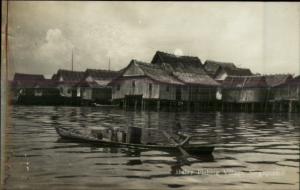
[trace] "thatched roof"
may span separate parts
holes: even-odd
[[[222,86],[224,88],[256,88],[267,87],[267,85],[266,80],[264,76],[229,76],[223,81]]]
[[[141,68],[145,75],[152,79],[157,81],[160,82],[169,84],[184,85],[174,77],[172,76],[161,67],[162,66],[147,63],[135,60],[132,60],[131,63],[136,65],[140,68]]]
[[[19,80],[20,81],[34,81],[43,80],[45,79],[43,75],[35,74],[29,74],[19,73],[15,73],[14,78],[13,80],[15,81]]]
[[[105,79],[106,80],[110,80],[118,76],[121,73],[118,71],[105,70],[93,69],[87,69],[85,72],[85,77],[91,76],[93,79],[97,80],[101,80]]]
[[[171,75],[176,77],[177,79],[186,84],[215,86],[219,85],[216,81],[209,76],[207,74],[204,69],[200,59],[198,57],[188,56],[177,56],[173,54],[165,53],[166,52],[157,51],[152,60],[152,65],[156,65],[161,66],[161,68]]]
[[[206,60],[204,64],[204,68],[209,75],[214,76],[215,76],[215,75],[220,68],[225,68],[234,69],[237,67],[233,64],[235,63],[226,62],[222,62],[210,60]]]
[[[154,56],[151,62],[152,63],[158,63],[156,62],[166,63],[175,64],[173,63],[191,64],[196,66],[198,65],[202,65],[201,61],[198,57],[192,56],[178,56],[174,54],[166,53],[161,51],[157,51]]]
[[[176,72],[191,73],[206,74],[203,68],[201,61],[198,57],[190,56],[177,56],[173,54],[157,51],[154,56],[151,62],[152,64],[161,65],[166,71],[171,72]]]
[[[300,87],[300,75],[299,75],[295,77],[287,80],[285,83],[281,83],[283,84],[276,86],[279,87],[287,86],[292,87]]]
[[[270,87],[274,87],[285,84],[286,83],[290,80],[292,79],[292,75],[288,74],[277,74],[273,75],[264,75],[266,79],[267,85]]]
[[[114,79],[120,75],[120,71],[101,70],[93,69],[87,69],[83,78],[76,86],[84,87],[99,88],[108,86],[109,83]],[[91,77],[88,79],[86,78]]]
[[[209,76],[204,74],[187,73],[175,72],[172,74],[178,79],[184,83],[190,84],[193,85],[213,86],[219,86],[219,83],[217,82]]]
[[[240,68],[236,67],[233,63],[227,62],[219,62],[210,60],[206,60],[208,61],[205,61],[204,66],[205,69],[208,74],[213,77],[216,77],[219,72],[223,70],[224,71],[230,76],[249,76],[253,75],[250,69],[244,68]]]
[[[227,74],[227,75],[232,76],[249,76],[253,75],[250,69],[242,68],[233,68],[235,69],[229,68],[227,67],[228,68],[224,67],[226,68],[223,68]]]
[[[52,77],[52,80],[58,81],[58,82],[71,85],[74,85],[79,82],[84,78],[85,73],[81,71],[74,71],[59,69],[56,74],[55,73]]]
[[[44,79],[46,80],[42,80],[36,83],[35,83],[34,87],[37,88],[55,88],[57,85],[57,81],[55,81],[51,79]]]
[[[126,68],[122,69],[122,72],[119,77],[112,81],[111,84],[123,79],[127,77],[123,76],[123,75],[131,66],[135,66],[139,68],[143,73],[142,75],[147,77],[154,81],[160,82],[161,83],[177,85],[183,85],[183,83],[178,80],[174,77],[164,70],[163,70],[161,66],[153,64],[143,62],[136,60],[132,59],[130,63]]]
[[[35,86],[35,84],[46,79],[44,77],[43,75],[32,74],[16,73],[15,72],[14,78],[11,84],[13,88],[14,87],[31,88]]]

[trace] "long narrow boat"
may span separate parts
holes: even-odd
[[[129,143],[123,142],[111,141],[107,139],[100,139],[91,135],[86,135],[76,130],[72,130],[67,128],[61,127],[56,126],[55,128],[57,133],[59,134],[61,138],[73,141],[74,142],[88,143],[94,146],[103,146],[122,147],[135,148],[148,149],[152,149],[178,152],[178,144],[141,144]],[[185,151],[192,155],[211,154],[212,154],[213,150],[214,150],[214,146],[210,146],[201,144],[190,144],[185,142],[185,144],[181,146]]]

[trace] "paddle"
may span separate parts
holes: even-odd
[[[185,143],[186,144],[191,137],[190,136],[188,137],[181,143],[180,144],[176,142],[173,138],[173,137],[170,136],[166,131],[162,131],[163,133],[168,139],[169,140],[174,144],[176,145],[176,146],[180,151],[186,160],[187,157],[190,157],[190,154],[185,151],[182,147]]]

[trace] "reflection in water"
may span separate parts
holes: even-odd
[[[299,114],[259,114],[237,113],[207,113],[167,112],[137,112],[95,107],[29,107],[15,106],[12,112],[12,125],[8,128],[6,134],[9,138],[6,151],[9,158],[9,166],[6,184],[7,189],[75,189],[131,189],[219,189],[220,185],[224,189],[231,189],[235,187],[239,189],[299,189]],[[192,139],[195,143],[215,144],[216,148],[213,155],[207,155],[191,159],[189,166],[181,162],[180,154],[153,150],[144,150],[123,148],[93,147],[87,144],[74,143],[60,139],[54,130],[53,125],[59,125],[81,130],[96,129],[114,127],[125,128],[132,127],[153,128],[165,130],[171,133],[176,131],[176,122],[181,122],[183,132],[198,136]]]

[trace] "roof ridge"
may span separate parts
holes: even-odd
[[[199,57],[197,56],[183,55],[177,55],[173,53],[166,52],[160,51],[159,50],[155,53],[159,53],[164,54],[178,58],[178,57],[182,57],[185,58],[183,57],[195,58],[199,59]]]

